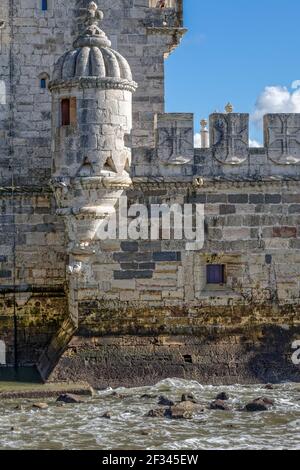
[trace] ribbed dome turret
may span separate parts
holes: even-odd
[[[104,32],[98,27],[98,23],[103,19],[103,14],[94,2],[91,2],[86,10],[87,14],[85,22],[86,28],[83,34],[76,39],[73,45],[74,49],[64,54],[55,65],[52,81],[63,80],[69,81],[74,79],[92,77],[118,79],[132,81],[132,76],[130,67],[126,59],[120,54],[111,48],[111,43]]]

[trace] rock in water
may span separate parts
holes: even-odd
[[[192,419],[195,412],[196,413],[203,412],[204,408],[200,405],[198,405],[190,401],[184,401],[182,402],[177,404],[173,406],[166,410],[166,412],[165,416],[171,419]]]
[[[246,405],[245,407],[245,411],[252,412],[268,411],[270,407],[274,405],[274,401],[269,399],[265,398],[262,397],[254,400]]]
[[[111,419],[111,413],[110,412],[106,412],[100,417],[106,419]]]
[[[196,404],[197,402],[197,401],[193,394],[183,394],[181,398],[181,402],[184,402],[189,401]]]
[[[212,402],[209,407],[212,410],[217,410],[228,411],[230,409],[228,405],[222,400],[219,399]]]
[[[275,387],[271,384],[267,384],[266,386],[265,384],[265,389],[269,390],[273,390],[274,388]]]
[[[178,405],[174,405],[176,406],[171,407],[167,415],[167,417],[171,418],[172,419],[192,419],[193,417],[193,413],[194,412],[185,410]]]
[[[64,394],[60,395],[57,399],[57,402],[72,403],[83,403],[83,401],[77,396],[72,394],[66,393],[68,394]]]
[[[220,395],[219,393],[215,399],[216,400],[226,401],[229,400],[229,395],[225,392],[221,392]]]
[[[192,419],[196,407],[195,404],[189,401],[184,401],[169,408],[166,413],[166,416],[172,419]]]
[[[31,406],[33,406],[33,408],[40,409],[46,409],[48,408],[48,404],[46,403],[35,403]]]
[[[157,418],[161,418],[165,417],[165,416],[167,409],[165,408],[158,408],[151,410],[144,416],[148,417]]]
[[[159,397],[158,404],[164,406],[173,406],[176,404],[171,400],[170,400],[166,397],[162,395],[162,396]]]

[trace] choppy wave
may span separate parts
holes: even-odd
[[[0,405],[0,449],[79,449],[166,450],[224,449],[300,449],[300,385],[289,383],[275,386],[273,390],[266,390],[263,386],[253,385],[243,386],[239,385],[223,387],[203,386],[197,382],[177,379],[166,379],[152,387],[108,389],[99,392],[85,403],[68,405],[58,407],[54,399],[49,401],[49,407],[45,410],[32,410],[32,400],[15,400],[3,401]],[[192,420],[172,420],[164,418],[146,418],[145,414],[151,409],[157,407],[157,396],[163,394],[175,401],[180,399],[182,393],[191,393],[202,403],[210,403],[221,390],[227,392],[230,397],[229,404],[233,411],[217,411],[207,410],[194,416]],[[263,396],[275,400],[275,407],[268,412],[258,413],[248,413],[239,411],[248,401]],[[101,416],[109,410],[112,419],[105,419]]]

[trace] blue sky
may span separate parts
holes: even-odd
[[[221,112],[228,101],[232,102],[236,112],[247,112],[251,114],[250,138],[259,143],[263,143],[261,116],[267,112],[300,112],[300,0],[212,0],[185,0],[185,25],[189,30],[179,48],[166,60],[166,112],[193,112],[195,116],[195,132],[199,132],[199,120],[217,110]]]

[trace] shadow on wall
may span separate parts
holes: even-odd
[[[262,331],[261,344],[256,348],[252,348],[254,353],[249,365],[251,371],[258,381],[274,383],[285,381],[300,382],[300,365],[293,364],[292,357],[294,351],[292,346],[295,339],[300,339],[300,326],[294,327],[290,329],[276,326],[265,326]]]
[[[36,368],[37,367],[22,367],[18,368],[7,366],[6,357],[6,345],[4,341],[0,339],[0,382],[12,382],[35,383],[41,383],[41,378]]]
[[[1,387],[1,383],[8,382],[19,382],[25,384],[41,384],[43,383],[39,374],[36,367],[21,367],[17,368],[6,366],[0,365],[0,389]]]

